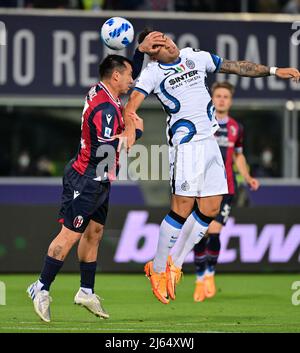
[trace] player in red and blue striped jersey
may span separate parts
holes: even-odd
[[[82,132],[79,150],[74,160],[71,164],[72,168],[82,175],[85,175],[98,180],[114,180],[117,173],[118,159],[118,154],[117,149],[118,141],[112,138],[113,136],[121,133],[125,127],[122,115],[122,104],[119,98],[112,95],[105,83],[101,81],[96,85],[91,88],[87,96],[82,117]],[[115,151],[115,164],[110,166],[111,170],[107,167],[106,174],[101,175],[97,175],[97,167],[104,158],[99,152],[99,147],[104,144],[112,147]]]
[[[200,302],[215,295],[216,291],[214,276],[221,245],[220,242],[220,232],[227,221],[229,216],[236,187],[233,169],[233,163],[235,162],[239,172],[244,178],[247,183],[253,190],[257,190],[259,186],[259,182],[249,174],[245,157],[243,153],[243,129],[242,125],[228,115],[231,106],[234,89],[230,83],[224,82],[221,83],[215,82],[212,87],[212,98],[216,111],[216,117],[220,127],[215,134],[219,146],[221,151],[227,175],[228,190],[228,194],[223,196],[219,214],[211,223],[208,230],[207,237],[204,237],[194,248],[194,259],[197,277],[194,295],[194,301]]]
[[[133,83],[131,61],[124,57],[117,55],[110,55],[104,59],[99,68],[101,81],[91,88],[86,98],[82,118],[82,130],[79,150],[75,158],[69,162],[64,171],[62,203],[59,217],[63,227],[60,232],[50,244],[39,280],[28,287],[27,292],[33,302],[36,313],[46,322],[50,322],[50,302],[49,289],[57,274],[63,265],[65,259],[74,244],[79,241],[77,254],[80,264],[81,280],[80,287],[74,299],[75,303],[85,307],[94,314],[103,318],[109,318],[108,314],[104,309],[99,297],[94,293],[94,287],[98,249],[107,215],[110,189],[110,182],[115,179],[118,172],[118,139],[112,137],[123,132],[128,125],[136,129],[137,135],[141,135],[142,127],[142,120],[137,115],[133,115],[124,122],[122,115],[122,106],[119,96],[127,92]]]

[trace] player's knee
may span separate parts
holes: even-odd
[[[68,229],[64,226],[61,231],[57,236],[52,242],[49,247],[48,251],[48,255],[57,259],[63,260],[65,258],[69,251],[75,243],[79,240],[80,236],[80,234],[72,231]]]
[[[207,210],[207,214],[206,214],[208,217],[215,218],[218,214],[220,210],[220,207],[218,205],[214,205]]]
[[[202,208],[200,211],[206,216],[211,218],[215,218],[218,214],[220,210],[220,206],[217,204],[213,204],[208,207],[205,207],[205,209]]]
[[[89,242],[96,243],[98,244],[101,240],[102,239],[104,226],[98,223],[96,223],[89,227],[89,228],[83,235]]]
[[[215,200],[205,200],[205,202],[200,203],[199,208],[201,212],[205,215],[209,217],[214,218],[218,215],[220,211],[221,199],[217,198],[213,199]]]
[[[223,226],[222,222],[221,224],[219,219],[215,220],[210,223],[208,233],[219,234],[221,231]]]
[[[172,203],[172,211],[179,215],[180,216],[186,218],[189,216],[193,208],[194,202],[194,200],[190,198],[186,197],[181,197],[179,198],[175,196],[173,196]]]

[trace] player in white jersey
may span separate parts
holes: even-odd
[[[177,195],[202,197],[227,193],[226,178],[223,163],[213,135],[219,127],[215,117],[211,97],[205,84],[206,73],[217,71],[222,59],[205,51],[200,52],[191,48],[185,48],[180,51],[180,55],[174,63],[170,64],[161,63],[156,61],[149,63],[136,82],[135,90],[146,96],[153,91],[162,104],[169,117],[167,121],[167,137],[169,146],[170,172],[171,185],[173,193]],[[204,158],[209,162],[212,156],[217,156],[209,170],[210,174],[204,179]]]
[[[206,74],[210,72],[218,72],[251,77],[260,77],[272,75],[282,78],[291,78],[299,82],[300,74],[298,69],[269,67],[245,61],[228,61],[208,52],[190,48],[179,50],[173,41],[161,32],[161,36],[165,43],[156,54],[150,56],[151,61],[141,73],[136,83],[135,90],[131,93],[128,103],[125,108],[125,116],[137,111],[146,96],[153,92],[160,101],[168,115],[167,122],[167,136],[170,149],[170,164],[172,193],[171,210],[161,223],[159,239],[157,250],[154,260],[149,262],[145,265],[145,272],[151,283],[153,293],[164,304],[169,303],[169,298],[175,300],[175,288],[181,276],[181,268],[186,256],[201,239],[205,234],[210,223],[218,213],[223,194],[228,194],[225,171],[221,154],[213,134],[218,128],[211,99],[205,83]],[[178,237],[182,233],[177,247],[181,250],[173,263],[172,259],[169,254]],[[127,139],[127,147],[130,148],[134,142],[134,131],[128,127],[124,134]],[[139,43],[151,32],[145,30],[139,37]],[[199,209],[193,210],[195,198]]]

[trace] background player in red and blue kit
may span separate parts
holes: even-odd
[[[220,148],[226,169],[229,194],[223,196],[219,214],[211,223],[208,230],[208,236],[203,238],[194,248],[194,261],[196,268],[197,279],[194,294],[194,300],[197,302],[212,297],[216,294],[216,290],[214,276],[220,249],[220,232],[228,219],[235,191],[235,179],[233,171],[233,163],[235,163],[239,172],[244,178],[247,183],[253,190],[257,190],[259,186],[259,182],[249,174],[245,157],[243,153],[243,127],[235,120],[228,115],[231,106],[234,89],[230,83],[224,82],[221,83],[215,82],[212,87],[212,98],[216,111],[216,116],[220,127],[215,134],[218,144]]]
[[[75,303],[83,306],[99,317],[108,318],[108,314],[104,309],[99,298],[94,292],[94,287],[98,249],[107,215],[110,187],[110,182],[115,179],[118,171],[118,154],[117,150],[119,140],[112,137],[121,133],[129,126],[136,128],[137,137],[141,135],[142,127],[142,120],[136,115],[131,115],[124,124],[122,113],[122,107],[119,96],[128,92],[130,87],[133,83],[131,61],[124,57],[117,55],[110,55],[103,60],[99,67],[101,81],[90,89],[86,98],[82,116],[82,130],[79,150],[75,158],[69,162],[64,171],[62,203],[59,217],[63,228],[50,245],[39,280],[28,287],[27,291],[33,302],[36,313],[46,322],[50,322],[50,302],[49,289],[57,274],[63,265],[65,259],[74,244],[79,241],[77,254],[80,264],[81,281],[80,288],[75,297]],[[104,154],[103,149],[109,154]]]

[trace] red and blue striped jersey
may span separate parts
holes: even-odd
[[[234,194],[235,190],[235,181],[233,169],[233,153],[243,153],[243,127],[234,118],[228,117],[222,120],[217,120],[220,127],[215,134],[217,141],[221,151],[227,175],[228,191],[229,194]]]
[[[118,172],[119,162],[119,154],[117,150],[119,139],[112,140],[111,137],[124,131],[125,127],[124,121],[122,115],[122,105],[120,100],[113,97],[105,85],[101,81],[90,89],[86,97],[82,116],[81,135],[81,140],[78,152],[72,166],[78,173],[99,180],[111,180],[115,179]],[[102,152],[108,149],[100,149],[104,146],[112,146],[114,154],[109,155]],[[103,170],[99,166],[105,159],[108,163],[103,174],[99,172]]]

